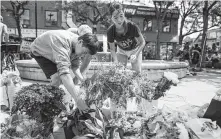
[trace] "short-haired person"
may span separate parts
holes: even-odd
[[[138,26],[134,23],[126,20],[122,5],[118,3],[114,3],[110,5],[109,12],[110,10],[112,20],[114,24],[109,27],[107,31],[107,40],[110,46],[110,50],[115,63],[119,63],[118,62],[123,64],[126,66],[129,59],[130,63],[131,61],[132,69],[139,73],[141,72],[142,56],[142,51],[145,45],[145,41]],[[115,42],[117,45],[117,54],[115,51]]]
[[[37,37],[33,43],[31,44],[31,48],[32,56],[37,62],[42,69],[48,79],[51,78],[51,84],[56,86],[60,85],[60,80],[76,102],[77,106],[80,110],[84,110],[88,108],[85,103],[82,99],[78,98],[76,88],[71,75],[71,69],[75,75],[80,81],[84,82],[86,79],[81,75],[85,71],[89,64],[91,59],[91,56],[97,53],[98,45],[98,40],[96,36],[92,34],[87,33],[79,37],[79,36],[69,31],[65,30],[51,30],[53,31],[48,31],[44,33]],[[79,62],[79,56],[83,56],[84,58],[80,67]]]

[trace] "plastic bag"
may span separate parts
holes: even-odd
[[[193,131],[199,139],[220,139],[221,137],[221,131],[220,127],[215,123],[217,122],[212,122],[212,120],[211,119],[199,118],[194,118],[196,119],[191,119],[186,122],[185,125]]]
[[[211,100],[210,104],[205,113],[203,117],[204,118],[208,118],[212,120],[213,121],[217,121],[217,123],[220,127],[221,125],[221,96],[220,94],[216,94],[214,98]]]

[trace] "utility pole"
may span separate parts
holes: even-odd
[[[35,25],[36,37],[37,39],[37,28],[38,30],[37,25],[37,0],[35,0]]]

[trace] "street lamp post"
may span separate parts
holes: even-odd
[[[37,0],[35,0],[35,25],[36,37],[37,39]]]

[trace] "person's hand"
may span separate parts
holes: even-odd
[[[59,115],[55,117],[56,124],[61,128],[62,126],[63,128],[64,123],[68,120],[67,117],[67,116],[66,112],[62,111]]]
[[[113,62],[116,66],[118,64],[118,60],[114,60]]]
[[[75,78],[74,76],[73,81],[75,85],[79,84],[79,80],[76,76]]]
[[[131,63],[134,63],[136,61],[137,57],[134,53],[133,55],[131,55],[129,59]]]
[[[84,101],[80,98],[79,98],[76,103],[77,104],[77,108],[81,111],[84,111],[89,109],[90,108],[86,105],[85,101]]]

